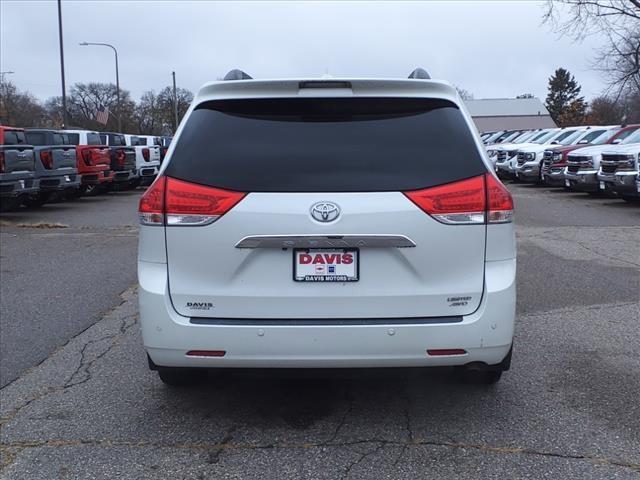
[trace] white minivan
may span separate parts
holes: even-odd
[[[454,86],[432,79],[420,68],[407,79],[299,79],[255,80],[236,69],[221,81],[206,84],[197,94],[172,142],[157,179],[140,199],[139,302],[143,341],[151,366],[169,386],[193,382],[208,368],[306,368],[455,366],[463,379],[479,383],[494,383],[510,365],[514,327],[516,258],[512,197],[495,175],[476,130]]]

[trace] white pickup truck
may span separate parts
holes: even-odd
[[[600,190],[612,190],[626,201],[633,201],[637,199],[640,193],[637,187],[637,180],[639,176],[640,156],[640,128],[625,141],[618,145],[612,145],[607,149],[602,152],[600,165],[597,175]]]
[[[136,176],[131,182],[131,186],[135,188],[141,185],[150,185],[157,175],[160,167],[161,149],[160,145],[155,143],[154,139],[158,137],[142,135],[133,135],[125,134],[126,145],[134,147],[136,155]]]

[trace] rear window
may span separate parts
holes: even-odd
[[[46,139],[46,134],[42,132],[26,132],[25,136],[28,144],[36,146],[42,146],[47,144]]]
[[[25,135],[23,131],[9,130],[4,130],[4,138],[3,145],[14,145],[27,144],[26,140]]]
[[[87,133],[87,144],[90,145],[102,145],[104,144],[101,139],[100,135],[96,133]]]
[[[108,140],[108,146],[126,146],[126,143],[124,135],[112,134],[100,134],[98,138],[101,138],[101,142],[95,144],[107,144],[107,138]]]
[[[483,174],[486,170],[472,133],[459,109],[448,101],[431,99],[388,98],[295,98],[210,101],[200,105],[191,114],[178,141],[166,174],[179,179],[231,190],[255,192],[275,192],[400,191],[420,189]]]

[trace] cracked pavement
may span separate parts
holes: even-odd
[[[207,479],[516,478],[547,479],[567,478],[640,479],[640,359],[638,322],[640,318],[640,209],[612,199],[597,199],[528,186],[510,185],[517,203],[518,269],[518,320],[512,369],[493,387],[458,385],[447,369],[392,369],[357,371],[250,371],[211,373],[203,385],[181,389],[167,389],[147,367],[139,336],[135,286],[125,285],[118,301],[105,315],[0,391],[0,479]],[[545,221],[544,211],[555,213]]]

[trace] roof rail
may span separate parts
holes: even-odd
[[[232,69],[227,73],[223,79],[224,81],[235,80],[244,80],[251,79],[253,78],[243,71],[238,69]]]
[[[431,77],[428,72],[424,69],[420,67],[418,67],[412,71],[408,77],[408,78],[417,79],[431,79]]]

